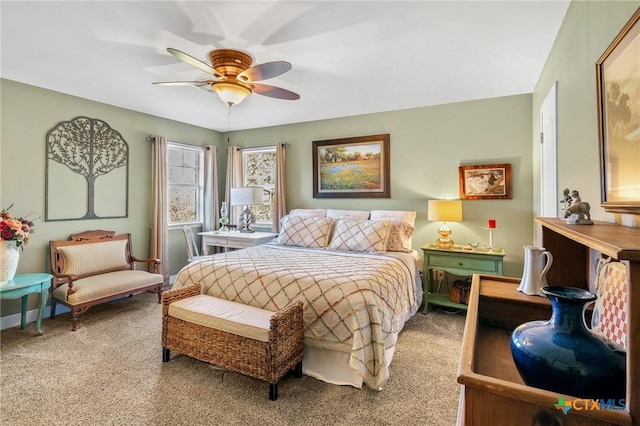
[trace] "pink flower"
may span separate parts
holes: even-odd
[[[0,210],[0,239],[4,241],[15,241],[17,247],[21,247],[28,242],[29,235],[34,226],[33,222],[27,219],[20,217],[14,219],[8,211],[14,205],[12,204],[7,208]]]

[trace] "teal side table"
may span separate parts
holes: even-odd
[[[503,259],[505,255],[504,249],[497,251],[490,251],[482,249],[467,250],[449,249],[438,249],[430,243],[422,247],[424,257],[423,272],[423,304],[422,313],[426,315],[429,304],[454,308],[463,310],[467,310],[467,305],[450,300],[449,294],[438,294],[434,288],[432,270],[438,270],[448,272],[460,276],[470,276],[476,273],[499,275],[503,275]]]
[[[51,287],[51,283],[52,275],[45,273],[32,273],[30,274],[20,274],[15,276],[14,279],[0,285],[0,299],[11,299],[22,298],[21,313],[21,323],[20,328],[24,330],[27,327],[26,316],[28,297],[31,293],[40,293],[40,305],[38,315],[36,322],[36,332],[41,335],[41,323],[44,310],[48,296],[48,292]]]

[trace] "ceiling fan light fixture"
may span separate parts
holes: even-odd
[[[236,105],[240,103],[252,93],[250,89],[244,85],[235,82],[227,81],[220,82],[216,82],[212,84],[212,88],[218,95],[223,102],[230,106]]]

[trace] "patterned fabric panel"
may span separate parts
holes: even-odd
[[[627,315],[628,310],[627,289],[628,282],[627,275],[627,268],[625,264],[620,262],[610,262],[605,264],[602,262],[599,266],[598,274],[596,278],[596,285],[598,298],[595,303],[592,319],[592,331],[601,335],[619,345],[626,350],[627,344],[628,316]]]
[[[369,219],[369,211],[349,210],[327,209],[327,216],[335,219],[342,218],[357,220],[365,220]]]
[[[393,225],[391,229],[387,246],[387,251],[401,252],[412,253],[412,236],[415,226],[416,211],[399,211],[373,210],[371,213],[371,220],[389,220],[393,221]]]
[[[286,216],[281,220],[281,231],[275,242],[280,245],[294,246],[314,248],[325,248],[329,242],[334,222],[331,218],[294,217]]]
[[[58,248],[64,259],[64,269],[63,274],[68,274],[81,275],[100,272],[129,266],[125,254],[125,248],[128,240],[116,240],[103,242],[87,244],[67,246]]]
[[[335,350],[350,352],[350,367],[363,377],[364,382],[373,389],[378,389],[389,376],[385,351],[394,347],[399,333],[409,315],[414,314],[420,301],[421,286],[415,260],[409,255],[398,253],[394,255],[363,254],[271,245],[263,245],[231,252],[217,254],[208,259],[189,264],[179,272],[173,288],[179,288],[196,283],[201,283],[202,293],[276,312],[294,301],[301,300],[304,304],[305,344]]]
[[[377,252],[382,253],[386,251],[387,243],[392,222],[386,221],[352,220],[348,219],[337,219],[334,235],[328,248],[336,250],[346,250],[358,252],[373,253]]]
[[[75,305],[111,296],[111,295],[133,291],[151,285],[164,282],[164,277],[160,274],[154,274],[139,270],[125,270],[96,275],[74,281],[73,288],[75,292],[67,298],[68,284],[64,284],[60,286],[53,291],[53,296],[70,304]]]

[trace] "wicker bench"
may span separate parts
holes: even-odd
[[[220,366],[245,375],[269,382],[269,400],[276,400],[278,393],[277,383],[289,370],[294,369],[296,378],[302,376],[303,339],[303,304],[299,301],[277,312],[273,312],[250,306],[202,294],[199,284],[164,292],[162,297],[163,311],[162,330],[163,362],[169,362],[171,349],[191,357]]]

